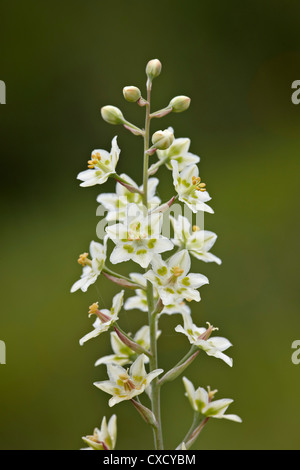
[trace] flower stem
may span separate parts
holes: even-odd
[[[151,315],[155,308],[154,304],[153,289],[151,282],[147,281],[147,292],[148,312],[148,316],[150,332],[150,350],[152,355],[150,358],[150,372],[157,369],[157,319],[156,315]],[[151,88],[152,84],[149,79],[147,82],[147,96],[146,113],[144,139],[144,157],[143,180],[143,202],[146,208],[148,208],[148,175],[149,155],[147,152],[149,148],[150,128],[150,106]],[[155,417],[158,426],[153,427],[155,449],[159,450],[163,450],[163,443],[161,422],[160,409],[160,388],[158,385],[158,380],[156,377],[151,384],[151,397],[152,411]]]

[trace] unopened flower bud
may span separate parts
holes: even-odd
[[[162,66],[161,62],[157,59],[154,59],[149,61],[146,67],[146,73],[148,77],[151,81],[155,78],[159,76],[161,72]]]
[[[172,111],[176,113],[182,112],[188,109],[190,105],[191,100],[189,97],[185,96],[175,96],[170,102],[168,106],[171,107],[172,107]]]
[[[116,107],[109,105],[108,105],[101,108],[101,114],[103,119],[110,124],[118,125],[119,124],[123,124],[125,121],[124,117],[121,111]]]
[[[160,150],[164,150],[170,147],[174,139],[174,133],[167,129],[163,131],[161,130],[160,130],[154,133],[152,137],[152,142],[154,146],[154,147]]]
[[[128,86],[123,88],[123,94],[125,99],[129,102],[135,102],[139,100],[141,96],[141,92],[138,87],[132,86]]]

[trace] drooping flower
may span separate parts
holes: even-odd
[[[212,199],[211,198],[205,188],[205,183],[202,183],[199,175],[199,171],[197,166],[193,164],[186,167],[180,172],[177,161],[172,159],[171,164],[173,171],[173,181],[175,189],[178,195],[178,199],[183,202],[195,213],[199,211],[214,213],[213,209],[205,203]]]
[[[145,208],[141,208],[136,204],[128,204],[126,211],[126,218],[123,223],[116,224],[106,227],[106,231],[108,235],[116,245],[110,256],[110,261],[114,264],[126,261],[132,260],[144,268],[148,266],[154,254],[165,252],[173,248],[173,244],[167,237],[160,235],[163,213],[158,213],[148,214]]]
[[[111,332],[111,344],[114,354],[102,357],[96,361],[95,366],[103,364],[108,364],[113,363],[118,364],[121,366],[132,363],[137,358],[137,354],[128,346],[123,343],[119,337],[116,332]],[[149,350],[150,346],[150,330],[147,324],[139,329],[133,337],[133,341],[143,347],[144,349]],[[145,355],[145,363],[149,363],[149,358]],[[157,340],[160,335],[162,331],[158,330],[157,332]]]
[[[210,337],[211,333],[218,328],[214,328],[209,324],[209,328],[198,327],[193,323],[190,315],[185,315],[187,316],[183,316],[184,322],[184,328],[181,324],[176,326],[175,331],[186,335],[189,340],[190,344],[194,345],[206,352],[207,355],[215,357],[222,360],[232,368],[233,363],[232,359],[222,352],[228,349],[232,345],[227,338],[214,336]]]
[[[177,299],[182,299],[200,301],[200,294],[196,289],[209,282],[206,276],[198,273],[189,273],[191,264],[190,257],[187,250],[183,250],[173,255],[166,263],[162,260],[161,256],[155,256],[152,261],[152,269],[145,273],[145,278],[147,279],[155,286],[164,305],[168,305],[176,303]]]
[[[229,414],[225,415],[225,413],[230,404],[233,403],[233,399],[222,399],[213,401],[214,396],[217,392],[217,390],[213,391],[212,392],[208,386],[208,391],[200,387],[196,391],[192,382],[185,377],[183,377],[183,382],[186,390],[186,394],[194,411],[196,411],[207,417],[214,418],[222,419],[226,419],[237,422],[241,423],[242,421],[240,417],[233,414]]]
[[[115,173],[115,169],[118,162],[120,151],[117,142],[117,136],[115,136],[112,141],[112,145],[110,153],[103,149],[97,149],[92,152],[91,158],[88,162],[88,170],[83,171],[78,174],[77,178],[83,182],[79,186],[85,187],[92,186],[97,184],[101,184],[105,183],[110,176]]]
[[[216,241],[217,237],[215,233],[206,230],[202,230],[198,227],[194,225],[191,231],[191,224],[187,218],[179,215],[177,220],[171,216],[170,217],[174,230],[174,239],[172,239],[173,244],[183,249],[187,249],[192,256],[205,262],[216,262],[217,264],[221,264],[221,260],[217,257],[209,252],[209,251]]]
[[[71,291],[72,293],[80,289],[84,292],[86,292],[89,286],[95,282],[103,269],[106,258],[107,242],[107,236],[104,236],[103,244],[93,241],[90,244],[90,253],[92,260],[88,259],[88,253],[84,253],[80,255],[78,261],[83,267],[81,278],[72,285]]]
[[[181,171],[187,166],[189,165],[198,163],[200,161],[200,157],[189,152],[189,148],[192,141],[188,138],[176,138],[168,149],[164,150],[157,150],[156,153],[159,160],[164,162],[169,170],[172,170],[171,161],[177,161],[178,165],[178,170]],[[151,166],[149,171],[151,174]]]
[[[142,205],[142,197],[140,193],[130,191],[124,186],[117,182],[116,189],[116,193],[106,193],[100,194],[97,198],[97,202],[101,203],[108,212],[105,218],[109,221],[125,220],[126,216],[126,208],[129,203],[134,203],[138,205]],[[152,210],[160,205],[160,199],[155,194],[156,188],[159,182],[158,178],[150,178],[148,181],[148,208]],[[121,174],[120,177],[132,186],[141,190],[143,190],[143,186],[139,187],[127,174]]]
[[[144,366],[146,357],[142,353],[131,366],[129,370],[126,370],[118,364],[108,364],[107,369],[109,380],[100,382],[95,382],[94,385],[98,388],[112,396],[109,401],[109,406],[111,407],[120,402],[126,400],[130,400],[136,396],[144,392],[154,378],[162,373],[164,369],[156,369],[147,374]]]
[[[112,327],[114,323],[118,320],[118,315],[120,311],[123,304],[124,290],[114,296],[111,309],[110,310],[106,309],[99,310],[98,302],[91,305],[89,311],[89,316],[95,314],[97,317],[96,321],[93,324],[94,329],[90,332],[80,339],[80,346],[90,339],[98,336]]]
[[[115,414],[110,418],[108,424],[105,416],[103,417],[100,430],[97,428],[94,429],[93,435],[89,435],[82,437],[83,440],[89,447],[81,450],[112,450],[115,448],[117,436],[117,418]]]

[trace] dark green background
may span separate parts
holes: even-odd
[[[201,155],[200,172],[209,189],[215,214],[206,216],[206,227],[220,235],[213,252],[224,260],[221,267],[193,262],[193,268],[209,276],[210,285],[202,288],[202,302],[193,304],[194,321],[199,324],[209,321],[220,328],[222,334],[232,341],[233,370],[221,362],[202,354],[186,374],[196,384],[219,389],[219,398],[229,397],[235,400],[229,411],[243,417],[243,425],[216,420],[209,423],[194,448],[203,449],[299,449],[300,413],[300,367],[291,362],[291,343],[300,337],[299,302],[299,142],[300,108],[291,103],[291,83],[300,78],[300,1],[152,1],[148,2],[54,1],[0,1],[0,78],[7,84],[7,104],[0,108],[1,194],[1,304],[0,337],[7,345],[7,365],[0,365],[0,445],[2,449],[76,449],[82,447],[81,436],[92,432],[105,414],[117,413],[119,422],[118,449],[147,449],[152,447],[152,434],[128,402],[108,409],[108,397],[92,385],[93,381],[106,379],[105,367],[94,368],[94,360],[110,350],[108,334],[81,347],[77,340],[91,328],[86,309],[94,300],[107,307],[118,289],[102,279],[85,293],[69,294],[69,288],[81,273],[76,261],[78,253],[88,250],[90,239],[95,239],[97,193],[112,190],[114,186],[109,181],[104,187],[80,188],[76,179],[94,148],[109,148],[112,137],[117,133],[122,152],[118,170],[129,173],[141,184],[142,142],[121,128],[111,127],[100,119],[100,107],[109,103],[121,107],[128,119],[143,125],[143,110],[122,100],[122,87],[136,84],[144,90],[145,78],[144,70],[147,60],[158,57],[164,68],[153,89],[153,109],[164,107],[174,95],[185,94],[192,97],[191,109],[184,114],[172,115],[154,123],[154,130],[172,125],[177,136],[189,136],[192,140],[191,151]],[[192,414],[180,379],[164,387],[162,402],[166,448],[174,448],[188,429]],[[185,338],[173,331],[180,318],[165,316],[161,323],[164,334],[159,341],[160,365],[166,369],[179,360],[189,347]],[[122,313],[122,326],[133,332],[146,321],[143,313],[131,311]],[[162,169],[159,194],[164,200],[172,194],[171,172]]]

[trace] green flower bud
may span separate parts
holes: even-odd
[[[174,139],[174,133],[167,129],[163,131],[161,130],[160,130],[154,133],[152,137],[152,142],[154,147],[161,150],[164,150],[170,147]]]
[[[103,119],[107,122],[114,125],[123,124],[125,121],[124,117],[121,111],[116,107],[109,105],[108,105],[101,108],[101,114]]]
[[[161,62],[157,59],[154,59],[149,61],[146,67],[146,73],[148,77],[151,81],[155,78],[159,76],[161,72],[162,66]]]
[[[135,102],[139,100],[141,96],[141,92],[138,87],[132,86],[128,86],[123,88],[123,94],[125,99],[129,102]]]
[[[170,102],[168,106],[171,107],[172,107],[172,111],[176,113],[182,112],[188,109],[190,105],[191,100],[189,97],[185,96],[175,96]]]

